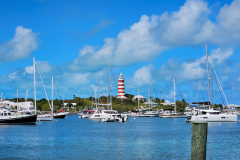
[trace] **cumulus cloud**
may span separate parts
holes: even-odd
[[[145,15],[141,16],[140,20],[132,25],[129,29],[125,29],[118,34],[116,38],[105,38],[103,46],[98,48],[90,45],[84,47],[80,52],[79,57],[75,59],[71,67],[72,68],[76,69],[80,66],[85,66],[90,63],[92,68],[97,66],[106,65],[109,58],[112,65],[119,66],[124,66],[133,64],[137,62],[148,62],[152,60],[164,51],[171,48],[181,46],[191,46],[202,45],[206,42],[222,46],[228,45],[233,46],[240,43],[240,23],[236,23],[240,21],[240,0],[233,1],[230,5],[226,5],[219,9],[219,13],[215,20],[210,20],[208,15],[212,15],[211,6],[208,6],[208,2],[201,0],[187,0],[184,5],[179,8],[179,10],[171,13],[165,12],[160,15],[155,15],[149,16]]]
[[[8,76],[10,82],[11,81],[17,78],[17,72],[16,71],[12,73],[11,72]]]
[[[48,61],[43,61],[39,62],[41,61],[36,61],[36,65],[37,63],[36,69],[35,67],[37,73],[37,65],[38,67],[40,71],[40,73],[47,73],[51,72],[54,68]],[[34,69],[33,66],[27,66],[29,67],[25,67],[25,72],[23,73],[24,75],[27,74],[32,74],[34,73]]]
[[[17,26],[15,30],[15,33],[14,38],[0,45],[0,61],[14,61],[25,58],[28,58],[35,49],[36,51],[38,47],[37,40],[37,33],[33,33],[31,29],[29,28],[25,28],[21,26]]]
[[[152,78],[152,74],[155,69],[153,65],[151,64],[147,65],[149,66],[144,66],[136,71],[129,81],[131,84],[138,85],[147,85],[151,84]]]

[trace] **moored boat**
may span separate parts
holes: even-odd
[[[206,110],[196,109],[195,111],[194,109],[193,115],[188,117],[187,116],[186,122],[198,121],[199,122],[237,122],[237,116],[232,114],[220,113],[220,111],[211,109],[210,110]]]
[[[0,110],[0,125],[5,124],[5,125],[12,124],[35,124],[37,119],[37,115],[25,114],[18,115],[16,114],[17,115],[12,115],[10,110],[6,109],[5,107],[1,107]]]

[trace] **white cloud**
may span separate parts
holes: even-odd
[[[36,65],[37,64],[36,68],[35,66],[36,72],[38,72],[37,67],[38,65],[38,67],[40,71],[40,73],[48,73],[52,71],[54,69],[48,61],[44,61],[40,62],[41,61],[36,61]],[[24,75],[27,74],[33,74],[34,70],[33,66],[27,66],[29,67],[25,67],[25,72],[23,73]]]
[[[15,61],[20,59],[27,58],[30,56],[33,51],[37,49],[37,34],[32,32],[32,30],[27,28],[21,27],[23,26],[17,26],[15,30],[15,34],[13,38],[7,42],[6,42],[1,45],[0,46],[0,61]]]
[[[106,38],[103,46],[99,48],[92,46],[84,46],[79,55],[71,66],[72,69],[79,69],[80,65],[82,67],[97,68],[96,66],[106,65],[108,60],[110,59],[112,65],[119,66],[124,66],[133,64],[137,62],[148,62],[152,60],[167,49],[180,46],[191,46],[202,45],[206,42],[222,46],[229,45],[234,48],[234,44],[240,44],[240,23],[237,22],[240,21],[240,1],[238,0],[233,1],[230,5],[226,5],[219,9],[219,15],[217,15],[215,20],[210,20],[209,18],[212,13],[211,6],[209,7],[207,1],[199,0],[187,0],[184,5],[179,8],[179,10],[171,13],[165,12],[160,15],[155,15],[149,16],[145,15],[141,16],[140,20],[132,25],[129,29],[125,29],[118,34],[116,38]]]
[[[197,77],[203,76],[204,70],[206,70],[206,56],[205,56],[191,62],[185,62],[181,63],[173,59],[168,60],[166,64],[159,68],[158,74],[159,72],[158,77],[164,81],[168,81],[172,78],[174,77],[179,80],[184,80],[195,79],[197,75]],[[210,56],[213,62],[213,64],[215,67],[219,65],[223,65],[224,64],[223,62],[228,58],[233,55],[233,50],[231,49],[223,50],[219,48],[217,49],[212,51]],[[209,65],[211,69],[211,62],[209,59]]]
[[[95,49],[95,47],[87,45],[85,45],[82,50],[79,51],[79,55],[82,56],[84,56],[86,54],[91,53],[89,54],[94,53]]]
[[[77,73],[79,74],[75,74],[69,79],[69,83],[80,84],[80,85],[87,84],[89,82],[88,77],[88,73],[84,74],[83,74]]]
[[[17,78],[18,76],[17,77],[17,72],[16,71],[8,75],[9,81],[11,81]]]
[[[151,64],[147,65],[149,66],[144,66],[136,71],[133,76],[129,81],[130,81],[130,84],[139,85],[147,85],[151,84],[152,77],[152,73],[154,69],[153,65]]]

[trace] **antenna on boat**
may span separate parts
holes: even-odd
[[[35,116],[36,114],[36,84],[35,79],[36,81],[35,70],[35,57],[33,57],[33,61],[34,75],[34,100],[35,112]]]
[[[209,97],[209,110],[210,108],[210,84],[209,71],[208,58],[208,52],[207,47],[207,43],[205,43],[206,49],[206,53],[207,65],[208,79],[208,83]]]

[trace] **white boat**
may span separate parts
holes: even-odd
[[[116,122],[116,119],[114,118],[103,118],[98,121],[100,122]]]
[[[158,117],[159,116],[159,112],[157,111],[147,111],[139,115],[137,116],[139,117]]]
[[[37,115],[37,120],[40,121],[52,121],[53,119],[53,75],[52,77],[52,105],[50,105],[50,102],[49,102],[47,94],[45,88],[44,84],[42,80],[42,77],[41,79],[45,93],[47,97],[48,102],[51,112],[51,114],[46,114],[44,113]],[[35,62],[35,58],[33,58],[34,74],[34,95],[35,113],[36,115],[36,89],[35,74],[35,66],[37,66],[38,67],[36,63]],[[38,69],[39,73],[40,77],[41,77],[40,71]]]
[[[97,120],[114,119],[119,122],[126,122],[128,118],[127,115],[128,114],[121,113],[121,114],[116,110],[112,110],[112,103],[111,88],[110,71],[110,61],[108,61],[109,77],[109,91],[110,103],[108,104],[100,104],[99,102],[99,98],[96,97],[96,88],[95,91],[95,100],[97,100],[96,103],[92,103],[92,105],[96,105],[96,108],[93,113],[89,118],[90,119]],[[98,107],[101,105],[102,106],[110,106],[111,109],[109,110],[107,110],[103,108]],[[99,96],[99,93],[98,94]]]
[[[109,119],[107,118],[113,119],[111,118],[115,119],[118,117],[116,116],[126,115],[127,117],[127,114],[118,114],[118,111],[114,110],[96,109],[94,112],[89,118],[90,119],[100,120],[104,118],[105,119]]]
[[[54,113],[53,116],[56,120],[56,118],[61,119],[62,119],[66,117],[67,114],[68,116],[68,112],[57,112],[59,113]]]
[[[208,107],[209,109],[195,109],[190,116],[187,117],[186,122],[196,121],[203,122],[237,122],[237,115],[226,113],[220,113],[220,111],[211,109],[210,108],[211,104],[210,103],[210,80],[212,80],[212,107],[214,103],[213,102],[213,72],[214,71],[215,78],[218,82],[222,91],[222,92],[227,103],[228,105],[228,102],[224,92],[221,86],[221,84],[216,74],[213,64],[212,65],[213,70],[212,70],[211,71],[211,79],[209,76],[209,70],[208,57],[209,59],[207,48],[207,44],[205,44],[206,46],[206,54],[207,66],[207,70],[208,76],[207,74],[208,82],[208,90],[209,96]],[[201,107],[200,105],[199,107]]]
[[[4,124],[8,125],[9,124],[35,124],[37,119],[37,116],[36,115],[26,114],[12,114],[10,110],[5,108],[6,107],[0,107],[0,125]]]
[[[176,109],[176,98],[175,94],[176,96],[175,89],[175,80],[173,77],[174,89],[174,111],[170,110],[171,109],[166,110],[159,114],[159,117],[162,118],[185,118],[185,114],[181,112],[177,112]]]
[[[38,115],[37,117],[37,121],[52,121],[53,119],[53,115],[48,114],[44,114],[42,115]]]
[[[232,114],[220,113],[220,111],[211,109],[210,110],[206,110],[196,109],[195,111],[194,109],[193,115],[188,117],[187,116],[186,122],[190,122],[194,121],[201,122],[237,122],[237,116]]]
[[[186,116],[184,113],[178,112],[173,111],[169,109],[170,110],[165,110],[161,113],[159,115],[160,118],[185,118]]]
[[[84,110],[79,114],[79,118],[88,118],[95,112],[92,110]]]

